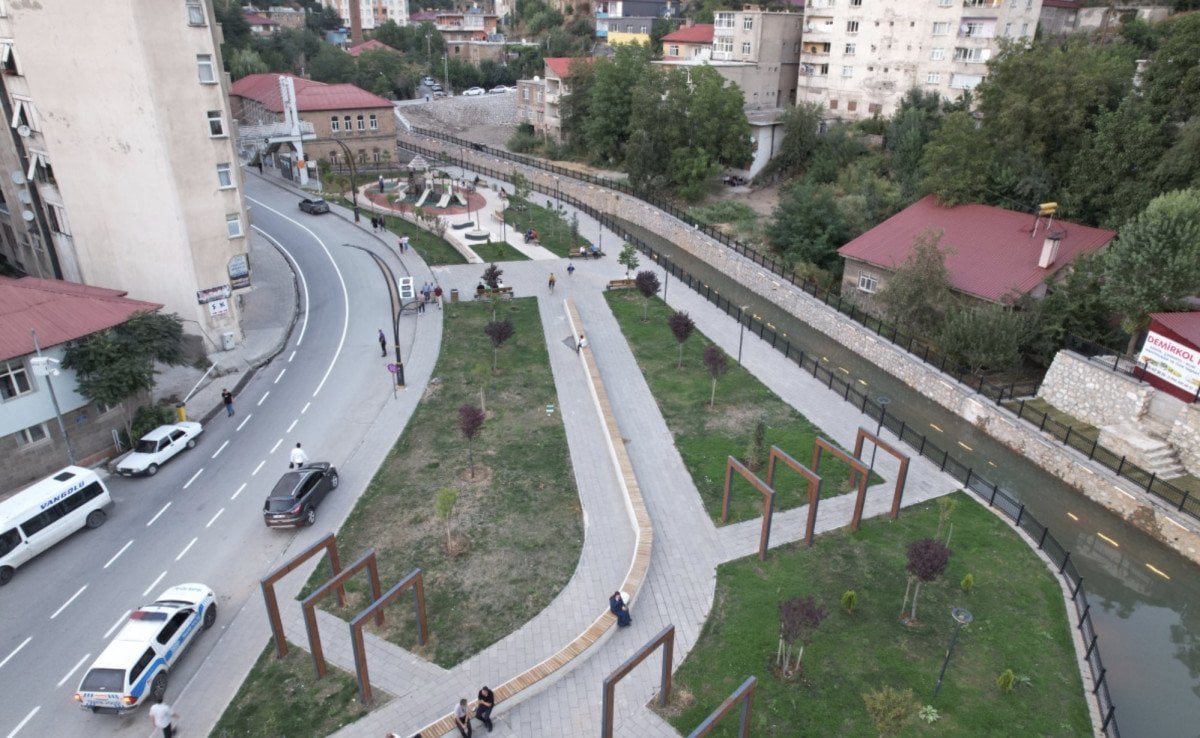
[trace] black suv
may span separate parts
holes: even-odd
[[[302,199],[299,204],[300,211],[312,214],[321,214],[331,212],[327,202],[319,197],[312,199]]]
[[[312,526],[316,520],[316,509],[330,491],[336,488],[339,482],[337,469],[327,462],[309,463],[300,469],[285,473],[277,483],[264,503],[263,513],[265,524],[270,527]]]

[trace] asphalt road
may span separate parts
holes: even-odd
[[[107,480],[116,505],[102,528],[77,534],[21,568],[0,594],[0,682],[6,689],[0,708],[0,736],[26,736],[108,734],[147,735],[150,726],[144,706],[126,716],[94,715],[77,707],[72,697],[80,678],[130,612],[174,584],[193,581],[210,585],[218,595],[218,624],[200,636],[170,675],[167,701],[180,691],[221,638],[226,619],[257,592],[259,578],[279,563],[278,556],[294,537],[315,541],[354,504],[355,491],[364,489],[373,469],[345,468],[341,463],[362,439],[378,404],[392,389],[376,339],[378,328],[388,328],[390,311],[384,278],[374,260],[355,244],[381,251],[368,232],[331,215],[315,216],[299,213],[295,196],[248,177],[247,194],[253,225],[280,244],[298,268],[302,312],[284,350],[255,376],[237,397],[235,417],[218,416],[206,426],[196,448],[179,454],[151,478]],[[297,531],[265,529],[261,514],[264,497],[287,466],[288,452],[299,440],[313,461],[330,461],[338,467],[342,484],[321,504],[315,526]]]

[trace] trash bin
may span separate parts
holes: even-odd
[[[236,335],[233,331],[222,332],[222,347],[224,351],[232,351],[236,346]]]
[[[178,422],[187,422],[187,413],[185,404],[180,403],[175,406],[176,417]]]
[[[452,303],[459,303],[459,290],[456,288],[452,288],[450,294],[450,298]]]

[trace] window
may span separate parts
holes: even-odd
[[[27,446],[45,441],[49,438],[47,427],[45,423],[40,423],[21,430],[16,433],[17,445],[22,447]],[[26,531],[28,536],[30,531]]]
[[[331,117],[330,121],[330,125],[331,131],[335,132],[340,130],[339,119],[336,115]]]
[[[381,163],[381,154],[379,148],[374,148],[372,152],[372,158],[373,162],[377,163]]]
[[[20,74],[16,59],[16,55],[11,40],[0,41],[0,70],[7,74],[18,75]]]
[[[235,213],[226,215],[227,231],[229,238],[238,238],[243,236],[242,226],[239,214]]]
[[[134,684],[142,673],[155,659],[155,651],[151,648],[144,653],[130,670],[129,675],[129,683]]]
[[[882,111],[882,105],[878,103],[868,103],[868,113],[874,115],[879,115]]]
[[[369,119],[368,126],[370,130],[378,130],[378,122],[376,114],[370,114]]]
[[[167,645],[170,640],[178,631],[181,626],[193,615],[193,611],[189,609],[185,609],[173,615],[164,626],[156,638],[157,642],[162,645]]]
[[[967,90],[974,89],[977,85],[981,83],[983,79],[983,75],[957,74],[952,74],[949,86],[953,89],[963,89]]]
[[[937,36],[948,35],[950,26],[949,22],[934,22],[932,28],[932,35]]]
[[[748,15],[743,17],[743,30],[748,31],[753,30],[753,16]]]
[[[1021,36],[1028,36],[1028,31],[1029,25],[1027,22],[1023,22],[1021,28]]]
[[[987,61],[990,56],[990,49],[957,47],[954,51],[954,61],[962,63],[982,63]]]
[[[954,0],[938,0],[938,7],[952,7]]]
[[[18,530],[14,527],[0,534],[0,557],[6,556],[9,553],[21,543],[21,538]]]
[[[1004,36],[1009,38],[1012,34],[1012,30],[1013,24],[1010,22],[1006,22],[1004,30]]]
[[[870,293],[874,293],[878,288],[878,280],[876,276],[865,272],[860,272],[858,278],[858,289],[863,292]]]
[[[861,7],[862,5],[862,0],[850,0],[849,4],[851,8],[852,7]]]
[[[714,28],[719,29],[734,29],[734,13],[730,12],[719,12],[714,14]]]
[[[352,131],[352,123],[350,115],[345,115],[343,119],[344,125],[344,130],[348,132]]]
[[[714,39],[713,45],[716,52],[721,53],[731,54],[733,50],[733,37],[723,36]]]
[[[856,43],[847,43],[845,46],[844,54],[848,56],[852,56],[856,54]]]
[[[668,46],[668,51],[667,55],[673,57],[678,57],[680,54],[680,50],[678,44],[673,44]]]
[[[930,59],[934,61],[940,61],[944,60],[945,56],[945,48],[932,48]]]
[[[857,33],[859,30],[859,21],[855,20],[847,21],[846,28],[847,33]]]
[[[195,26],[206,26],[206,21],[203,8],[201,4],[201,0],[186,0],[186,6],[188,18],[188,25]]]
[[[225,131],[221,111],[217,110],[211,110],[207,112],[207,118],[210,131],[210,137],[221,137],[225,136]]]
[[[198,70],[199,81],[203,84],[214,84],[217,82],[215,68],[212,55],[203,54],[196,57]]]
[[[839,104],[837,99],[831,99],[829,102],[829,110],[837,110]]]
[[[852,100],[847,103],[847,111],[852,112],[856,111],[857,107],[857,101]]]
[[[0,363],[0,399],[7,400],[27,393],[32,390],[27,370],[23,361],[19,359]]]
[[[19,129],[22,125],[26,126],[33,131],[39,131],[40,127],[36,110],[31,99],[16,95],[12,95],[13,113],[10,126],[15,129]]]
[[[752,52],[752,46],[751,42],[743,42],[741,48],[741,53],[744,55],[750,55]]]
[[[853,76],[853,66],[843,66],[841,72],[841,76],[847,78]]]
[[[356,116],[357,128],[358,131],[365,131],[365,119],[363,114],[359,114]]]
[[[940,84],[941,78],[941,72],[928,72],[926,78],[926,84]]]
[[[28,179],[49,184],[56,184],[56,180],[50,162],[48,154],[39,151],[29,150],[29,165],[26,175]]]
[[[231,165],[230,163],[218,163],[216,167],[219,185],[219,189],[228,189],[234,187]]]
[[[47,215],[52,232],[70,235],[70,231],[63,206],[51,203],[47,206]]]

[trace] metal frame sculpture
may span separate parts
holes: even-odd
[[[713,730],[719,722],[739,703],[741,707],[738,732],[739,738],[750,738],[749,725],[755,688],[757,683],[756,677],[750,676],[733,693],[690,734],[687,738],[701,738]]]
[[[262,578],[260,584],[268,613],[268,618],[275,644],[277,658],[284,658],[288,652],[277,600],[273,585],[280,579],[293,571],[322,550],[327,551],[331,566],[331,576],[337,576],[341,570],[335,535],[329,534]],[[339,607],[345,605],[345,588],[338,585],[337,594]]]
[[[650,641],[643,646],[630,658],[604,679],[603,686],[602,719],[601,734],[603,738],[613,738],[613,707],[615,687],[617,683],[649,656],[661,645],[663,649],[660,686],[660,705],[665,707],[668,703],[672,682],[671,669],[673,654],[675,627],[671,623]]]
[[[859,529],[866,491],[866,486],[869,480],[869,468],[858,459],[837,447],[833,443],[819,436],[815,440],[812,467],[819,472],[821,459],[823,450],[827,450],[836,457],[848,463],[857,477],[858,494],[850,527],[855,531]],[[852,476],[852,480],[856,477]]]
[[[736,471],[763,494],[763,512],[760,536],[759,555],[760,560],[765,560],[768,545],[774,505],[774,491],[769,482],[764,482],[744,465],[732,456],[728,456],[726,465],[721,520],[723,524],[727,522],[731,495],[733,470]]]
[[[405,591],[411,587],[414,591],[414,605],[418,628],[418,639],[421,646],[427,642],[428,632],[423,584],[423,571],[417,568],[407,576],[355,616],[350,623],[350,632],[359,687],[359,697],[362,704],[368,704],[372,698],[363,631],[363,627],[368,619],[375,615],[377,625],[383,625],[383,609]]]
[[[859,458],[862,451],[865,439],[870,439],[876,447],[888,453],[897,459],[901,465],[896,479],[890,515],[892,519],[898,518],[905,486],[910,457],[902,453],[895,447],[884,441],[876,434],[860,426],[857,432],[854,450],[854,456]],[[856,515],[860,514],[864,501],[860,499],[856,506]]]
[[[351,564],[302,600],[301,605],[310,647],[317,673],[318,679],[326,674],[326,665],[315,610],[317,603],[333,589],[343,587],[345,582],[364,568],[368,568],[373,602],[380,599],[380,589],[375,550],[372,548]],[[382,613],[377,615],[377,623],[382,624]]]
[[[785,464],[805,478],[808,482],[809,508],[806,526],[805,541],[807,546],[812,546],[822,483],[822,478],[816,472],[802,464],[778,447],[772,445],[768,459],[767,483],[773,490],[777,460],[782,460]]]

